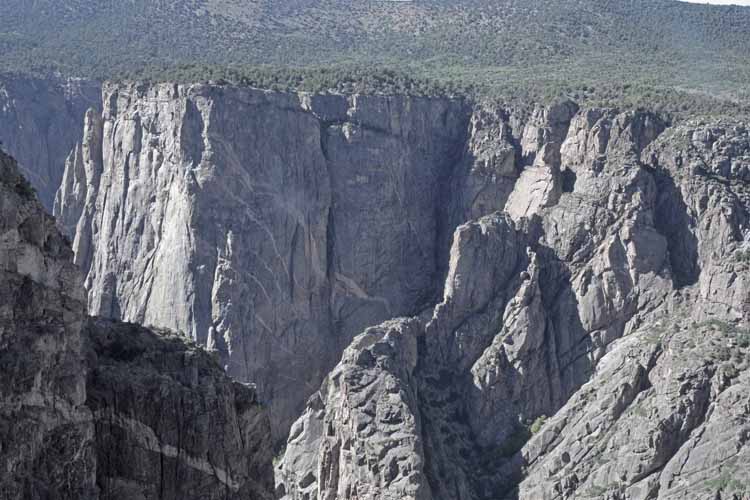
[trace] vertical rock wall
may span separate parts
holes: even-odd
[[[92,107],[100,110],[101,94],[101,85],[96,82],[80,79],[40,79],[6,75],[0,75],[0,141],[4,150],[16,158],[21,172],[36,190],[40,200],[47,211],[52,211],[56,192],[60,186],[65,167],[65,161],[74,145],[81,140],[81,123],[86,110]]]
[[[278,491],[290,499],[345,498],[344,491],[360,491],[374,481],[352,464],[378,472],[378,491],[366,489],[368,499],[397,487],[401,476],[425,487],[401,492],[404,498],[475,499],[506,498],[721,498],[744,491],[746,415],[745,381],[749,343],[747,269],[749,199],[744,174],[749,151],[744,124],[686,125],[666,130],[658,117],[645,113],[618,113],[608,110],[582,110],[574,115],[559,146],[542,141],[507,199],[505,217],[494,215],[460,226],[454,235],[443,299],[430,313],[403,322],[417,346],[417,363],[389,359],[369,364],[365,378],[352,360],[368,358],[368,352],[387,352],[387,339],[367,341],[387,324],[359,336],[333,373],[339,379],[371,380],[408,370],[388,392],[399,397],[417,393],[418,407],[397,405],[368,386],[331,392],[329,379],[295,425],[277,473]],[[418,422],[418,426],[399,426],[410,434],[392,447],[389,420],[379,415],[393,415],[400,422]],[[349,428],[365,428],[371,447],[350,447]],[[551,167],[552,176],[533,173]],[[528,188],[541,183],[551,187],[541,190]],[[556,135],[547,129],[539,137]]]
[[[431,304],[439,290],[441,240],[449,181],[454,165],[464,153],[470,110],[462,101],[393,97],[295,95],[228,87],[161,85],[150,87],[106,85],[102,120],[88,113],[84,138],[68,165],[56,213],[66,228],[75,229],[76,262],[88,272],[89,310],[95,314],[174,329],[219,352],[232,376],[257,383],[262,398],[270,403],[281,439],[289,425],[356,332],[391,317],[415,313]]]
[[[659,431],[661,419],[643,422],[658,441],[644,443],[652,457],[624,458],[616,470],[588,460],[587,450],[605,450],[611,438],[626,443],[630,420],[612,426],[657,376],[668,386],[673,378],[658,365],[662,347],[674,337],[657,325],[673,313],[702,333],[714,326],[740,339],[748,322],[748,131],[741,123],[690,123],[671,128],[653,113],[579,108],[566,100],[526,115],[502,108],[451,100],[401,97],[286,94],[239,88],[165,85],[106,87],[103,117],[87,116],[86,139],[68,164],[59,213],[65,227],[75,227],[76,260],[86,269],[91,309],[99,314],[174,328],[217,351],[230,373],[242,380],[258,380],[261,400],[269,401],[277,441],[297,414],[277,476],[277,494],[289,498],[413,498],[417,499],[574,498],[607,491],[611,498],[648,498],[660,483],[665,495],[678,494],[661,468],[681,454],[705,409],[703,396],[685,400],[689,424],[678,433]],[[605,433],[566,423],[598,409],[610,414]],[[711,364],[716,346],[710,343],[693,352],[698,364]],[[638,362],[624,371],[608,371],[620,354]],[[695,475],[710,483],[728,472],[717,465],[717,474]],[[583,449],[572,446],[585,430],[592,435]],[[687,350],[672,343],[675,361]]]

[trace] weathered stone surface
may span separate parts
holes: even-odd
[[[81,138],[81,123],[86,110],[91,107],[100,108],[101,86],[96,82],[79,79],[38,79],[5,75],[0,78],[0,141],[4,150],[15,157],[22,173],[36,190],[43,205],[48,211],[52,210],[55,194],[60,185],[65,166],[65,159],[74,146]]]
[[[437,301],[446,271],[452,231],[461,223],[504,208],[520,174],[524,180],[539,166],[551,179],[519,214],[528,215],[556,203],[563,187],[559,166],[559,147],[577,107],[568,100],[550,108],[538,108],[527,124],[513,112],[490,105],[473,107],[460,100],[388,96],[287,94],[231,87],[167,85],[146,86],[105,84],[102,121],[92,113],[87,114],[83,141],[71,154],[55,212],[73,239],[77,263],[86,271],[91,313],[176,329],[220,352],[232,376],[257,382],[261,397],[270,403],[277,438],[283,438],[290,422],[357,332],[392,317],[415,314]]]
[[[522,168],[521,150],[518,146],[520,131],[517,117],[507,110],[496,106],[485,105],[475,108],[471,116],[465,150],[451,177],[450,196],[445,200],[449,205],[444,216],[452,220],[452,228],[468,220],[472,220],[503,209]],[[445,238],[444,245],[450,245],[449,238]]]
[[[72,500],[241,499],[273,499],[273,484],[271,434],[267,413],[258,402],[254,389],[232,381],[211,354],[194,345],[188,345],[179,335],[111,321],[86,319],[85,295],[79,269],[73,264],[70,246],[57,229],[53,218],[45,214],[29,183],[19,174],[15,161],[0,152],[0,392],[0,497],[4,500],[68,499]]]
[[[312,397],[305,413],[292,428],[287,446],[287,456],[294,457],[277,470],[278,494],[281,498],[309,499],[318,498],[401,499],[431,499],[429,487],[423,472],[424,464],[418,399],[414,376],[417,360],[417,337],[421,329],[419,321],[413,320],[393,320],[367,330],[347,348],[339,365],[329,374],[319,392]]]
[[[139,326],[100,319],[89,319],[84,329],[88,345],[87,405],[93,413],[96,430],[97,482],[102,500],[169,499],[225,499],[260,500],[273,498],[271,435],[268,416],[258,401],[254,389],[229,379],[212,356],[197,346],[188,344],[177,334],[164,331],[155,332]]]
[[[670,258],[678,285],[690,288],[696,305],[691,311],[695,320],[700,321],[710,314],[730,320],[745,319],[750,315],[750,275],[747,271],[750,252],[750,184],[745,173],[750,163],[750,142],[746,125],[742,123],[707,124],[691,123],[669,130],[643,153],[655,170],[660,193],[658,208],[661,218],[657,222],[662,233],[666,235],[670,245]]]
[[[241,88],[161,85],[150,87],[106,85],[103,118],[87,117],[85,140],[69,161],[57,214],[66,228],[75,227],[76,262],[88,272],[89,308],[92,313],[175,329],[220,352],[232,376],[257,383],[261,397],[270,403],[279,439],[284,437],[288,426],[354,335],[366,327],[395,316],[413,314],[432,303],[439,287],[438,255],[444,230],[441,213],[452,166],[462,153],[470,110],[460,101],[396,97],[296,95]]]
[[[562,192],[562,178],[560,170],[559,146],[554,143],[547,143],[539,151],[533,165],[523,170],[511,193],[506,206],[509,214],[516,220],[538,214],[542,209],[551,207],[558,203]]]
[[[259,383],[259,396],[270,403],[275,440],[282,439],[293,417],[300,413],[277,471],[277,494],[290,499],[380,498],[457,499],[605,497],[616,499],[672,497],[703,480],[708,498],[727,496],[729,467],[717,465],[742,432],[744,367],[736,365],[738,386],[723,397],[713,357],[720,348],[708,342],[687,351],[661,333],[652,339],[648,328],[675,315],[697,335],[706,336],[708,317],[743,332],[749,317],[750,198],[746,173],[750,149],[747,130],[742,123],[689,123],[670,127],[654,113],[579,108],[567,100],[525,115],[493,105],[408,97],[289,94],[231,87],[162,85],[105,87],[103,116],[87,116],[84,141],[70,159],[58,201],[61,224],[75,234],[76,261],[85,268],[92,312],[175,329],[218,352],[231,375]],[[646,397],[658,418],[631,420],[629,410],[634,401]],[[670,390],[684,376],[698,384],[660,394],[655,381]],[[711,444],[695,441],[695,430],[705,425]],[[610,469],[588,459],[589,455],[615,461]],[[692,478],[679,478],[676,463],[684,464]],[[710,422],[707,408],[717,408],[721,419]],[[739,449],[735,463],[745,464],[745,452]],[[718,472],[699,469],[702,459]],[[633,435],[635,425],[649,438]]]
[[[20,174],[13,159],[0,152],[0,381],[0,497],[7,500],[66,499],[96,499],[94,429],[90,412],[85,406],[85,371],[82,367],[81,342],[81,325],[85,312],[85,296],[78,271],[72,263],[72,252],[55,227],[54,220],[45,214],[30,185]]]
[[[519,499],[586,498],[666,499],[671,498],[744,498],[750,489],[748,435],[748,352],[750,332],[720,320],[694,324],[683,321],[687,311],[677,310],[678,319],[670,315],[618,342],[600,363],[592,381],[585,385],[523,450],[523,461],[529,469],[520,487]]]
[[[81,220],[86,221],[92,218],[91,214],[83,214],[84,209],[93,210],[96,192],[90,192],[89,189],[98,185],[102,161],[102,131],[101,116],[93,107],[85,113],[83,133],[81,142],[77,144],[66,160],[64,174],[62,178],[60,187],[55,198],[53,212],[57,216],[58,228],[73,241],[73,248],[76,254],[76,263],[86,267],[91,257],[78,248],[91,239],[90,232],[91,228],[87,225],[78,226]]]
[[[713,166],[716,154],[730,155],[730,165],[744,162],[743,126],[721,128],[740,137],[719,139],[715,154],[682,140],[696,135],[689,125],[667,130],[655,115],[584,109],[573,116],[561,143],[529,140],[545,134],[528,132],[523,141],[535,161],[523,169],[505,206],[507,216],[494,215],[460,227],[454,236],[443,300],[431,314],[421,315],[416,368],[398,391],[417,394],[421,435],[422,450],[408,451],[429,486],[430,499],[529,498],[734,498],[746,494],[746,403],[743,398],[748,337],[746,235],[748,207],[747,184],[732,177],[716,178],[716,168],[684,170],[674,156],[701,158]],[[299,440],[285,452],[277,481],[290,498],[297,498],[300,477],[318,478],[316,468],[305,468],[303,458],[321,453],[320,442]],[[531,207],[527,178],[556,166],[558,193]],[[308,498],[345,498],[340,491],[317,485]],[[371,397],[366,389],[337,402],[340,414],[351,410],[348,402]],[[631,417],[639,398],[648,400],[651,418]],[[341,432],[334,418],[327,427],[333,435]],[[722,365],[721,356],[734,358],[732,367]],[[653,332],[652,324],[677,324]],[[716,329],[725,331],[725,338],[715,338]],[[369,377],[378,378],[377,363]]]

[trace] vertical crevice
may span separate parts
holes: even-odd
[[[657,187],[657,196],[654,214],[654,224],[657,231],[663,235],[667,241],[668,256],[672,270],[675,284],[678,288],[689,286],[698,282],[701,271],[699,260],[698,241],[693,231],[695,223],[690,215],[680,190],[670,175],[663,171],[652,171]]]
[[[288,272],[289,284],[289,300],[292,301],[294,300],[295,287],[295,265],[297,248],[299,237],[300,228],[300,224],[298,222],[295,227],[291,242],[290,254],[288,267],[289,273]]]

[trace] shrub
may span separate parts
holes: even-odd
[[[36,196],[36,191],[31,185],[25,178],[20,178],[18,182],[15,187],[16,192],[21,196],[26,199],[34,199]]]
[[[533,434],[537,434],[542,428],[546,422],[547,420],[547,416],[545,415],[541,415],[534,421],[530,427],[530,432]]]

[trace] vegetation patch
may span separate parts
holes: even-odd
[[[7,0],[0,35],[0,71],[47,77],[53,73],[90,78],[232,83],[284,90],[399,93],[418,95],[462,95],[519,102],[544,101],[565,95],[585,104],[633,109],[644,107],[680,118],[696,114],[749,116],[750,95],[750,9],[668,3],[601,0],[594,2],[534,0],[476,0],[401,2],[302,1],[164,0],[134,0],[127,2],[93,2],[86,0]]]
[[[743,263],[750,263],[750,249],[747,249],[743,250],[739,250],[734,254],[735,260],[736,262]]]
[[[26,179],[21,176],[15,186],[15,190],[17,194],[24,198],[28,200],[34,199],[36,196],[36,191]]]
[[[533,422],[529,429],[532,435],[539,433],[546,422],[548,418],[546,415],[541,415]]]

